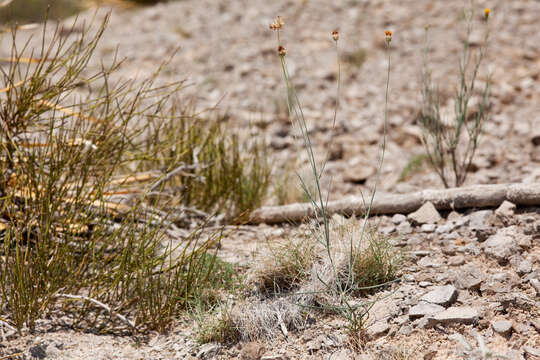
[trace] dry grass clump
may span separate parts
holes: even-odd
[[[199,325],[197,332],[196,338],[198,342],[203,343],[218,342],[223,344],[234,343],[238,342],[240,339],[240,334],[229,311],[229,310],[221,308],[203,317],[199,321]]]
[[[255,299],[243,302],[234,307],[232,311],[231,316],[235,329],[237,330],[241,340],[246,341],[252,341],[258,339],[274,339],[281,334],[286,334],[290,331],[297,331],[305,328],[308,320],[307,312],[289,299],[287,298],[274,298],[276,299],[262,300]]]
[[[297,287],[309,276],[311,267],[320,255],[314,243],[299,235],[298,238],[292,239],[276,244],[268,244],[268,248],[258,258],[248,277],[248,282],[254,285],[261,294],[272,295],[289,292]]]
[[[247,281],[257,289],[259,295],[235,306],[231,313],[231,325],[237,330],[243,340],[253,340],[259,338],[271,338],[281,333],[302,328],[306,323],[306,318],[310,311],[333,311],[342,306],[340,295],[344,288],[348,296],[360,296],[395,279],[400,261],[400,256],[391,245],[388,238],[384,237],[373,228],[364,228],[363,221],[335,216],[330,222],[330,235],[333,242],[330,257],[324,244],[314,242],[313,225],[301,227],[295,235],[286,242],[276,245],[269,245],[270,249],[260,254],[255,266]],[[369,310],[369,303],[358,305],[363,307],[363,311]]]
[[[322,244],[313,241],[315,224],[300,228],[295,236],[283,243],[275,245],[269,245],[269,249],[256,260],[256,266],[248,279],[253,284],[264,294],[277,294],[307,287],[319,288],[319,285],[340,282],[349,282],[348,287],[355,291],[362,291],[366,288],[376,286],[395,279],[401,258],[386,236],[381,235],[374,226],[364,229],[364,221],[353,218],[347,219],[340,216],[334,216],[330,222],[330,235],[333,239],[330,256],[328,256],[326,247]],[[333,278],[332,266],[336,266],[338,279]]]

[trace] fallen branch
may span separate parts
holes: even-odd
[[[440,190],[426,190],[409,194],[376,194],[369,214],[394,214],[398,213],[405,214],[415,211],[425,203],[430,201],[439,210],[448,210],[468,208],[497,207],[505,200],[518,205],[529,206],[540,205],[540,183],[517,183],[511,184],[477,185],[473,186]],[[249,220],[250,225],[263,223],[272,224],[287,222],[298,222],[314,216],[314,211],[310,203],[297,203],[283,206],[263,207],[253,212]],[[354,215],[361,216],[365,214],[366,210],[365,204],[370,200],[357,196],[351,196],[340,200],[328,202],[328,214],[340,214],[348,216]]]
[[[110,316],[114,316],[132,328],[136,328],[134,322],[128,319],[124,316],[120,314],[113,312],[111,308],[107,305],[95,299],[85,296],[80,295],[62,294],[56,294],[56,297],[71,299],[88,301],[104,309]]]
[[[184,171],[189,170],[194,170],[198,167],[196,164],[192,165],[187,165],[183,163],[180,163],[182,164],[170,172],[166,174],[151,185],[148,192],[152,192],[156,190],[165,182],[169,180],[173,177],[179,174],[182,174],[186,176],[193,176],[193,174],[184,174]]]

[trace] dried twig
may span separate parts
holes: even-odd
[[[148,192],[152,192],[157,190],[163,183],[169,180],[173,177],[185,171],[190,170],[194,170],[199,167],[197,164],[191,165],[187,165],[184,163],[180,163],[182,164],[170,172],[166,174],[151,185]]]
[[[124,316],[120,314],[113,312],[111,308],[107,305],[95,299],[85,296],[81,295],[61,294],[57,294],[54,296],[63,298],[88,301],[100,307],[109,313],[109,315],[114,316],[132,328],[135,328],[135,323]]]

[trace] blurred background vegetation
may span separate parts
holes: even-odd
[[[127,7],[141,5],[150,5],[166,1],[162,0],[14,0],[7,6],[0,9],[0,20],[3,24],[10,23],[15,23],[24,24],[37,22],[41,22],[47,17],[53,20],[59,20],[74,15],[80,11],[93,7],[109,5],[117,5]]]

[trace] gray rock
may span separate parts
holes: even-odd
[[[513,272],[509,271],[510,272],[499,272],[492,275],[489,280],[483,283],[480,287],[480,292],[488,294],[502,294],[511,293],[513,288],[520,282],[520,278]]]
[[[507,320],[497,320],[499,321],[494,321],[490,324],[495,332],[502,335],[507,335],[511,333],[512,329],[512,322]]]
[[[441,234],[449,233],[456,229],[457,227],[455,223],[451,222],[438,226],[436,229],[436,233]]]
[[[48,344],[37,344],[39,345],[35,345],[29,348],[30,355],[34,358],[41,359],[45,359],[47,356],[47,351],[46,353],[47,345]]]
[[[430,257],[422,257],[417,263],[417,265],[424,267],[428,267],[437,268],[441,266],[440,264]]]
[[[401,214],[396,214],[392,216],[391,221],[396,225],[397,225],[407,220],[407,217],[405,215]]]
[[[540,296],[540,280],[536,279],[530,279],[529,281],[531,285],[536,291],[536,295],[539,296]]]
[[[517,242],[518,246],[524,249],[527,249],[531,247],[532,245],[532,238],[530,235],[522,234],[524,233],[519,233],[517,236]]]
[[[310,352],[317,351],[321,349],[323,344],[322,344],[321,340],[317,338],[310,341],[306,344],[306,350]]]
[[[457,289],[451,285],[445,285],[447,286],[442,286],[434,287],[436,288],[423,296],[422,296],[420,300],[428,302],[434,304],[445,306],[451,305],[457,299],[458,293]]]
[[[212,359],[216,357],[219,353],[221,350],[221,345],[220,345],[216,343],[208,343],[203,345],[199,348],[199,352],[197,354],[197,358],[204,359]]]
[[[414,282],[415,280],[415,279],[414,275],[410,274],[406,274],[402,277],[404,281],[410,282]]]
[[[417,323],[416,322],[416,327],[422,329],[427,328],[431,326],[433,326],[433,324],[430,320],[428,316],[424,316],[423,318],[419,319]]]
[[[408,219],[412,221],[416,225],[428,224],[432,224],[436,223],[441,220],[441,216],[435,207],[431,202],[427,202],[421,206],[418,210],[408,215]]]
[[[423,257],[427,256],[431,254],[431,252],[427,250],[419,250],[411,252],[411,254],[417,257]]]
[[[462,215],[455,211],[451,211],[447,216],[447,221],[456,221],[461,219],[462,217]]]
[[[355,355],[351,350],[347,349],[343,349],[335,352],[331,354],[328,360],[352,360],[356,359]],[[260,360],[266,360],[264,358]]]
[[[528,347],[527,345],[523,347],[523,350],[528,354],[532,356],[539,357],[540,357],[540,349],[529,346]]]
[[[486,227],[489,223],[489,220],[493,213],[493,211],[491,210],[483,210],[479,211],[476,211],[466,216],[469,220],[469,226],[473,229],[482,228]]]
[[[516,205],[506,200],[495,210],[495,214],[500,217],[510,217],[514,216],[516,208]]]
[[[539,333],[540,331],[540,318],[535,318],[537,319],[533,319],[531,320],[531,324]]]
[[[410,319],[414,319],[423,317],[427,315],[432,315],[436,314],[445,310],[445,308],[444,307],[439,305],[426,302],[421,302],[416,305],[410,308],[409,311],[409,317]]]
[[[525,259],[521,261],[520,261],[517,267],[516,272],[520,275],[524,275],[529,273],[532,272],[532,266],[531,262]]]
[[[396,229],[397,229],[398,233],[403,234],[408,234],[412,233],[413,230],[410,224],[406,221],[399,224]]]
[[[404,325],[402,326],[401,326],[398,332],[399,335],[407,336],[411,334],[413,330],[413,328],[409,325]]]
[[[349,182],[355,184],[363,184],[370,177],[376,174],[376,168],[367,164],[359,163],[351,166],[347,166],[343,176],[344,181]]]
[[[480,287],[482,283],[485,279],[485,276],[480,268],[473,264],[469,264],[469,265],[462,267],[462,269],[457,272],[455,281],[456,285],[459,289],[475,289]]]
[[[444,254],[450,256],[454,256],[456,253],[458,247],[454,244],[446,244],[446,246],[442,248],[443,255]]]
[[[431,318],[435,323],[446,324],[456,323],[467,324],[472,324],[478,321],[479,315],[478,310],[472,307],[464,306],[462,307],[453,307],[449,308],[442,312],[436,314]]]
[[[436,225],[434,224],[423,224],[421,227],[421,231],[425,233],[433,233],[435,231],[436,227]]]
[[[448,265],[453,266],[460,266],[464,264],[465,263],[465,259],[464,256],[460,255],[456,255],[458,256],[453,256],[448,259]]]
[[[471,228],[475,235],[475,237],[478,242],[482,242],[486,241],[489,237],[495,233],[495,229],[490,227],[485,227],[483,228]]]
[[[422,288],[426,288],[433,285],[431,282],[427,281],[420,281],[418,285]]]
[[[384,235],[388,235],[396,231],[396,227],[394,225],[390,225],[390,226],[381,227],[379,231]]]
[[[375,339],[380,337],[384,335],[389,331],[390,327],[386,321],[377,321],[372,325],[367,328],[367,334],[371,339]]]
[[[500,262],[498,263],[504,264],[508,261],[511,256],[520,251],[520,249],[515,238],[515,230],[511,229],[515,227],[511,227],[507,228],[504,228],[498,231],[493,235],[488,238],[482,245],[483,249],[486,254],[495,258]]]

